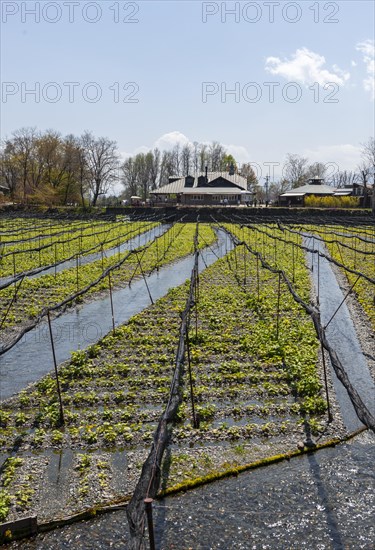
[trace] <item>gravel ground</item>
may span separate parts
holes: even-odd
[[[209,550],[214,549],[253,550],[325,550],[354,549],[373,550],[375,542],[373,516],[375,508],[373,485],[373,466],[374,434],[367,432],[345,444],[251,472],[178,495],[154,502],[153,511],[156,545],[157,550]],[[93,520],[69,525],[26,541],[15,542],[10,545],[10,549],[35,550],[59,550],[64,549],[89,550],[125,549],[130,548],[126,512],[123,510],[100,516]],[[149,542],[146,535],[146,549]]]

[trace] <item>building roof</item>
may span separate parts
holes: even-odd
[[[337,189],[330,186],[324,184],[316,183],[313,184],[309,184],[295,188],[280,195],[282,197],[302,196],[307,195],[333,195]]]
[[[197,195],[201,194],[210,195],[236,195],[247,194],[251,196],[252,192],[242,189],[231,187],[233,188],[214,187],[210,188],[206,187],[199,187],[195,188],[188,188],[184,189],[183,194],[188,195]]]
[[[351,194],[352,192],[352,190],[348,189],[339,189],[334,192],[334,196],[347,196]]]
[[[198,178],[205,175],[204,171],[192,176],[194,180],[193,186],[185,187],[185,177],[180,177],[179,179],[151,192],[153,194],[235,194],[239,194],[244,191],[247,192],[247,179],[244,177],[237,174],[229,175],[228,172],[209,172],[207,175],[208,182],[206,186],[198,186]],[[220,178],[224,179],[228,181],[228,186],[215,186],[214,181]]]

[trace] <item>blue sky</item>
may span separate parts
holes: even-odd
[[[374,134],[374,5],[371,1],[315,2],[257,2],[143,1],[139,2],[101,1],[19,2],[2,0],[1,72],[2,86],[1,109],[2,113],[1,134],[3,139],[19,127],[35,126],[41,130],[53,128],[65,135],[69,133],[80,134],[86,129],[115,140],[124,156],[156,146],[169,147],[177,141],[222,142],[239,161],[256,163],[266,176],[266,162],[283,163],[287,152],[307,156],[310,160],[335,163],[341,169],[355,169],[360,159],[360,144]],[[273,23],[270,16],[270,3],[274,9]],[[271,87],[274,91],[274,101],[269,100]],[[29,89],[37,89],[36,94],[26,94]]]

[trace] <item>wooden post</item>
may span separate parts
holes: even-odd
[[[113,332],[115,332],[115,328],[114,311],[113,301],[112,292],[111,277],[111,273],[109,270],[108,275],[109,286],[110,296],[111,311],[112,321],[112,326]]]
[[[77,293],[79,290],[79,253],[77,253],[76,258],[76,279]]]
[[[237,246],[234,247],[235,263],[236,274],[237,276],[238,268],[237,252]]]
[[[195,335],[197,339],[198,325],[198,277],[196,272],[195,275],[196,278],[194,291],[195,295],[194,301],[195,301],[194,307],[195,313]]]
[[[54,258],[55,262],[53,263],[55,263],[54,276],[56,280],[57,272],[57,256],[56,241],[54,244]]]
[[[146,286],[149,296],[152,305],[154,302],[151,294],[149,288],[145,275],[143,271],[139,257],[137,252],[136,251],[136,256],[140,270]]]
[[[147,516],[148,528],[149,536],[150,550],[154,550],[156,549],[155,544],[154,529],[153,524],[152,507],[153,499],[151,498],[147,498],[145,499],[144,499],[146,515]]]
[[[16,303],[17,299],[17,295],[22,283],[24,279],[24,277],[22,277],[22,278],[18,286],[18,288],[16,281],[15,284],[14,293],[11,301],[3,318],[0,323],[0,331],[6,319],[13,304],[14,303]]]
[[[15,279],[16,273],[16,263],[14,251],[12,255],[13,263],[13,276]],[[17,286],[15,281],[14,286],[14,298],[13,300],[15,304],[17,300]]]
[[[325,331],[329,325],[346,300],[349,295],[350,294],[361,277],[361,275],[359,275],[355,282],[353,284],[349,289],[343,299],[340,304],[335,311],[328,322],[327,323],[324,328]]]
[[[317,303],[319,306],[320,300],[320,251],[318,251],[317,268]]]
[[[245,245],[243,245],[244,253],[244,283],[245,287],[247,283],[247,276],[246,259],[246,249]]]
[[[293,273],[292,278],[294,284],[295,282],[295,265],[294,248],[294,242],[292,239],[292,267]]]
[[[50,314],[49,309],[47,313],[47,314],[49,329],[51,344],[53,357],[54,365],[56,380],[58,396],[59,400],[60,416],[60,421],[61,425],[64,425],[64,417],[62,399],[60,386],[58,374],[56,357],[55,352],[52,329],[51,325]]]
[[[263,231],[262,233],[263,249],[263,257],[265,260],[265,235]]]
[[[326,396],[327,406],[328,418],[328,422],[332,422],[333,419],[330,407],[330,402],[329,397],[328,386],[327,373],[326,368],[325,355],[324,348],[322,342],[319,343],[321,343],[321,347],[322,359],[324,376],[325,386]]]
[[[156,267],[158,273],[159,271],[159,252],[158,241],[158,237],[154,237],[156,238],[156,252],[157,260]],[[156,232],[155,233],[156,235]]]
[[[274,256],[275,268],[277,268],[277,251],[276,238],[274,238],[273,242],[274,244]],[[275,237],[275,228],[273,228],[273,236]]]
[[[190,392],[192,409],[192,413],[193,427],[195,428],[199,428],[195,412],[195,411],[193,384],[191,366],[190,345],[188,330],[188,328],[186,328],[186,344],[188,363],[189,376]]]
[[[281,284],[281,273],[279,273],[278,282],[278,292],[277,307],[277,311],[276,330],[276,338],[278,341],[279,337],[279,326],[280,308],[280,304]]]

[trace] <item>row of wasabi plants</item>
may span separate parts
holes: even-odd
[[[360,227],[350,226],[309,225],[301,227],[288,228],[284,237],[286,239],[297,239],[304,235],[309,235],[308,247],[312,249],[317,249],[317,241],[320,240],[324,245],[322,252],[331,257],[334,261],[343,266],[339,268],[342,273],[347,279],[350,286],[354,285],[354,294],[375,330],[375,227],[365,225]],[[348,270],[354,270],[353,274]]]
[[[39,233],[37,237],[31,238],[29,233],[23,233],[23,239],[32,239],[13,243],[16,237],[7,235],[7,241],[3,238],[0,242],[0,269],[1,277],[19,274],[30,270],[60,262],[75,255],[83,256],[98,251],[104,251],[121,244],[141,233],[152,228],[155,224],[148,222],[92,222],[73,226],[64,231],[52,230],[47,227],[47,234]]]
[[[189,337],[192,392],[189,383],[187,360],[182,390],[183,400],[179,410],[179,420],[173,431],[170,452],[165,465],[166,487],[212,473],[223,471],[230,465],[245,463],[249,446],[266,446],[266,455],[274,454],[282,440],[291,449],[302,438],[307,422],[315,435],[323,431],[326,408],[317,367],[317,341],[311,320],[296,303],[285,286],[278,287],[278,276],[262,268],[253,256],[242,247],[237,249],[207,268],[199,277],[196,307],[192,310]],[[116,448],[128,453],[149,448],[155,428],[168,399],[176,352],[180,322],[189,289],[187,283],[170,291],[168,295],[87,349],[74,352],[71,359],[59,369],[65,424],[61,426],[55,378],[51,374],[3,405],[0,418],[0,448],[5,454],[17,443],[21,456],[23,450],[38,450],[44,460],[43,450],[51,448],[73,449],[77,456],[88,455],[82,460],[82,500],[90,504],[89,470],[98,471],[97,463],[90,459],[91,453]],[[304,261],[296,262],[294,273],[296,285],[309,293],[309,276]],[[11,483],[5,486],[2,478],[4,500],[14,501]],[[103,485],[107,484],[111,473],[110,460],[103,472]],[[255,246],[258,237],[250,232],[245,236],[250,245]],[[209,240],[208,228],[200,225],[200,232]],[[283,245],[276,254],[284,266]],[[198,426],[193,424],[191,392]],[[271,255],[273,245],[267,239],[264,245]],[[136,464],[139,476],[142,461]],[[188,231],[196,231],[193,223]]]
[[[375,283],[365,278],[366,277],[375,281],[375,236],[374,227],[366,226],[362,227],[340,226],[318,226],[312,225],[290,228],[268,225],[239,228],[239,226],[228,224],[227,228],[231,230],[236,237],[247,242],[245,237],[249,232],[253,234],[252,241],[255,250],[260,253],[273,267],[277,265],[284,269],[290,280],[295,280],[295,269],[303,260],[304,252],[301,248],[302,244],[312,249],[317,249],[316,243],[319,238],[325,245],[327,249],[322,251],[328,254],[332,259],[357,273],[352,273],[346,269],[340,268],[343,274],[347,279],[350,286],[354,285],[354,293],[375,330]],[[298,291],[302,297],[306,298],[307,286],[302,286],[296,281]],[[308,242],[303,242],[303,236],[310,236]],[[277,247],[273,246],[278,240],[280,244]],[[365,277],[358,277],[358,273],[365,275]],[[277,251],[281,251],[280,258]]]
[[[27,278],[21,284],[15,301],[13,286],[0,290],[0,317],[3,330],[38,316],[45,307],[52,307],[89,285],[102,275],[103,271],[121,261],[129,254],[126,250],[109,257],[104,257],[85,265],[75,266],[57,273],[45,275],[35,278]],[[183,224],[177,223],[162,235],[140,249],[139,253],[130,255],[124,262],[119,269],[115,269],[112,274],[112,286],[127,285],[132,276],[139,276],[142,269],[145,273],[168,264],[192,253],[195,228],[194,224]],[[214,243],[216,236],[214,231],[209,225],[202,225],[201,232],[204,239],[201,246]],[[108,278],[103,278],[96,286],[91,288],[87,294],[89,296],[109,288]],[[78,301],[83,301],[81,296]]]
[[[375,281],[375,233],[373,227],[368,227],[366,232],[363,230],[358,232],[358,228],[352,227],[350,228],[345,228],[345,233],[341,236],[340,243],[332,242],[332,235],[323,234],[327,248],[332,258],[349,268],[364,274]],[[357,282],[358,275],[342,269],[343,273],[346,277],[350,286],[354,285],[354,293],[370,320],[373,329],[375,330],[375,284],[363,278],[359,278]]]

